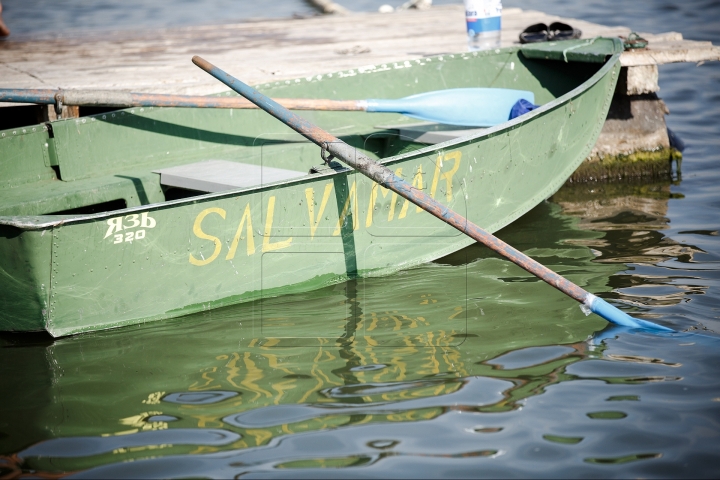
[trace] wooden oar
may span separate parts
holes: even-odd
[[[334,100],[322,99],[301,99],[279,98],[274,101],[289,109],[302,110],[362,111],[400,113],[413,117],[434,122],[465,126],[492,126],[508,120],[513,105],[521,98],[533,104],[535,98],[532,92],[519,90],[496,88],[459,88],[427,92],[399,99]],[[6,89],[0,89],[0,102],[53,104],[59,112],[62,105],[92,107],[179,107],[244,109],[257,107],[242,97],[217,97],[151,94],[96,90]]]
[[[627,327],[666,332],[673,332],[674,330],[643,320],[633,318],[600,298],[588,292],[507,244],[438,202],[422,191],[415,188],[397,176],[389,169],[371,159],[337,138],[283,107],[269,98],[196,55],[192,60],[196,65],[262,109],[342,161],[380,185],[396,193],[434,216],[496,252],[579,302],[587,309],[595,313],[612,323]]]

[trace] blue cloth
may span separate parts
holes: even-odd
[[[509,120],[511,120],[522,115],[540,107],[524,99],[519,99],[513,106],[510,113]]]

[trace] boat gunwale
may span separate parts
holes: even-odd
[[[342,169],[307,175],[293,179],[256,186],[216,192],[180,199],[85,215],[32,215],[0,216],[0,226],[8,226],[27,231],[39,231],[64,225],[85,223],[140,212],[151,212],[175,207],[179,205],[188,205],[220,199],[235,197],[250,193],[260,193],[307,182],[312,180],[346,174],[355,171],[348,167]],[[618,62],[622,51],[620,40],[612,37],[594,37],[593,41],[599,39],[610,40],[614,43],[615,51],[589,79],[568,92],[522,116],[471,134],[424,147],[413,151],[377,160],[380,165],[390,165],[440,150],[493,137],[515,129],[562,106],[581,95],[600,81]],[[524,45],[495,50],[495,55],[510,51],[523,52]],[[430,58],[445,57],[449,54],[442,54]],[[577,61],[566,61],[566,63],[588,63]]]

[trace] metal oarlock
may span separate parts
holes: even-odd
[[[54,109],[58,119],[60,119],[62,114],[63,102],[63,97],[62,92],[59,92],[54,95]]]
[[[321,147],[321,157],[324,162],[325,165],[330,166],[330,162],[336,157],[330,153],[328,149],[328,145],[325,141]]]

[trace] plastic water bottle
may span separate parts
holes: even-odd
[[[501,15],[502,9],[501,0],[464,0],[467,26],[469,51],[473,51],[499,48],[501,44]]]

